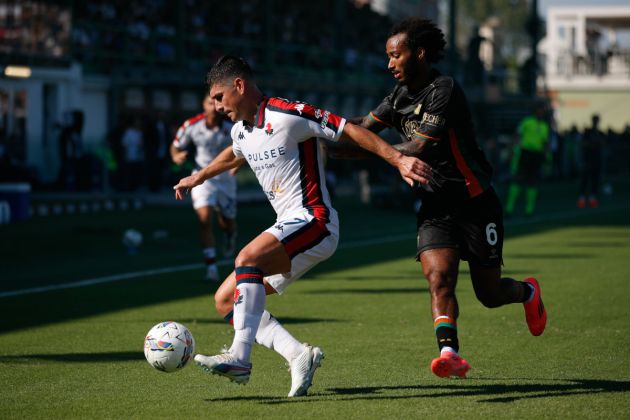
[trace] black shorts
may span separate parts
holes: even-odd
[[[422,252],[433,249],[446,248],[452,248],[460,250],[460,258],[467,261],[472,265],[483,267],[500,267],[502,263],[502,251],[504,236],[503,215],[501,203],[494,190],[490,188],[480,195],[474,198],[453,206],[434,205],[430,202],[424,203],[417,215],[418,229],[417,243],[418,249],[418,261]]]
[[[544,153],[525,150],[521,150],[520,154],[519,163],[517,174],[520,179],[528,179],[536,182],[539,180],[541,173],[541,169],[544,162]]]

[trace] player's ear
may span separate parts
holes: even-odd
[[[245,83],[244,79],[238,77],[234,79],[234,86],[238,93],[242,95],[244,93],[245,87]]]
[[[418,48],[417,52],[417,56],[419,60],[421,60],[425,59],[425,55],[426,55],[425,49],[421,47],[422,48]]]

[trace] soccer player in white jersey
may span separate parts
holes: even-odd
[[[281,354],[289,363],[292,383],[289,397],[306,395],[314,374],[323,356],[321,349],[298,341],[265,309],[266,294],[283,293],[286,287],[318,263],[330,257],[337,247],[339,232],[337,212],[332,207],[324,179],[324,172],[317,137],[334,141],[350,141],[379,156],[398,169],[403,179],[411,185],[415,182],[428,183],[432,169],[420,160],[404,156],[375,134],[325,110],[303,103],[265,97],[254,82],[251,69],[243,59],[225,55],[214,65],[207,76],[210,93],[218,111],[225,114],[236,123],[232,129],[233,144],[202,170],[182,180],[174,187],[177,199],[181,199],[189,189],[218,174],[247,162],[251,166],[277,215],[276,222],[244,247],[235,258],[235,271],[224,281],[215,294],[216,310],[234,326],[235,334],[231,347],[221,354],[214,356],[195,355],[196,362],[207,371],[224,376],[239,383],[248,383],[251,371],[250,354],[254,341]]]
[[[193,188],[191,192],[192,202],[200,223],[200,233],[204,259],[206,266],[206,279],[211,281],[218,282],[220,278],[216,262],[217,257],[213,227],[214,214],[216,213],[218,223],[224,234],[223,256],[230,257],[234,254],[236,235],[236,180],[234,176],[226,172],[207,180],[202,184]],[[178,130],[170,148],[171,157],[174,163],[181,165],[186,162],[189,148],[194,148],[195,173],[215,159],[219,153],[231,145],[232,141],[230,135],[231,123],[224,120],[223,116],[216,111],[214,102],[207,93],[202,103],[204,112],[187,120]]]

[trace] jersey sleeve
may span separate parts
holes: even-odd
[[[429,140],[440,140],[447,124],[448,112],[451,100],[453,89],[453,81],[449,79],[443,80],[436,84],[432,91],[428,94],[425,101],[422,106],[422,111],[419,124],[413,134],[419,138]]]
[[[377,122],[386,126],[390,127],[394,126],[394,110],[392,102],[393,93],[383,99],[383,101],[373,110],[369,113],[369,117]]]
[[[191,138],[190,134],[192,131],[192,125],[187,121],[179,127],[177,131],[174,139],[172,143],[175,148],[179,150],[182,150],[187,148],[191,142]]]
[[[314,108],[314,114],[315,118],[306,118],[304,117],[300,119],[301,125],[304,132],[300,137],[301,141],[304,141],[312,137],[324,138],[333,141],[338,141],[341,136],[344,127],[346,123],[345,119],[328,111]]]
[[[314,137],[324,138],[333,141],[338,141],[343,131],[346,121],[345,119],[331,112],[303,102],[293,102],[278,98],[269,98],[267,105],[268,109],[288,115],[294,116],[292,126],[293,134],[297,142],[305,141],[309,138]]]
[[[235,124],[231,127],[230,136],[232,140],[232,149],[235,156],[240,158],[244,157],[238,139],[238,135],[239,127],[242,125],[239,123],[240,124]]]

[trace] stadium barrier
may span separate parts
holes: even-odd
[[[8,223],[27,220],[30,216],[30,201],[31,185],[27,183],[0,183],[0,202],[4,202],[8,203]],[[0,210],[1,217],[4,223],[5,214],[7,210],[4,204]]]
[[[6,224],[10,223],[11,216],[11,212],[9,204],[7,201],[0,201],[0,224]]]

